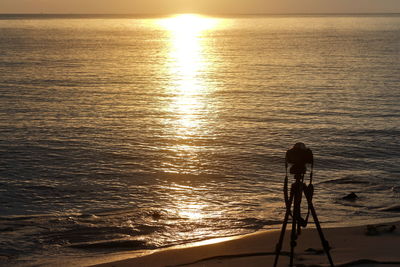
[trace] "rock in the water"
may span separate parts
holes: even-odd
[[[358,199],[358,196],[353,192],[352,192],[346,196],[341,199],[345,200],[354,200]]]

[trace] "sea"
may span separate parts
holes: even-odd
[[[314,205],[322,227],[383,223],[400,219],[400,14],[207,16],[188,14],[166,16],[104,15],[9,15],[0,16],[0,266],[84,266],[87,261],[94,262],[119,257],[129,257],[167,247],[246,234],[267,229],[279,229],[285,213],[283,186],[285,175],[285,152],[298,142],[304,142],[314,153]],[[351,201],[342,198],[355,192],[358,198]],[[305,180],[308,184],[310,167]],[[311,217],[308,228],[314,225]]]

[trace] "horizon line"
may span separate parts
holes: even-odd
[[[61,13],[55,12],[51,13],[43,12],[36,12],[32,13],[0,13],[0,15],[73,15],[108,16],[158,16],[186,14],[193,14],[213,16],[213,15],[226,16],[245,16],[280,15],[400,15],[400,12],[293,12],[271,13],[231,13],[193,12],[181,12],[149,13],[78,13],[80,12],[72,13]]]

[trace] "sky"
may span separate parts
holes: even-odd
[[[153,14],[170,13],[206,13],[217,14],[276,13],[400,13],[400,0],[0,0],[0,13],[83,13],[87,14],[91,13],[100,14],[128,14],[135,13],[144,14],[149,13]]]

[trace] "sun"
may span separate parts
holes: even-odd
[[[216,20],[211,18],[206,17],[196,14],[181,14],[170,18],[164,19],[159,22],[161,26],[172,32],[182,34],[182,35],[187,34],[193,35],[193,33],[198,34],[206,30],[213,28],[216,24]]]

